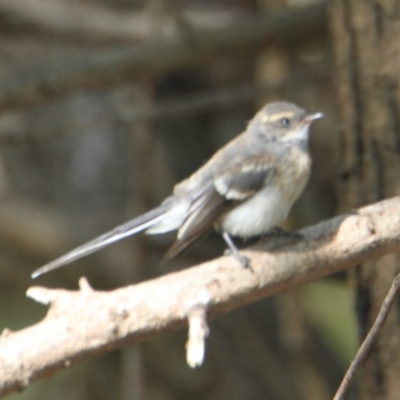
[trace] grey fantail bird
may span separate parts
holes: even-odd
[[[175,186],[172,195],[168,197],[156,208],[127,222],[54,260],[33,272],[33,278],[90,254],[114,242],[142,231],[148,234],[159,234],[177,230],[177,239],[165,255],[165,259],[171,259],[181,253],[213,229],[221,233],[231,252],[246,267],[249,261],[242,256],[232,241],[231,236],[237,236],[245,238],[265,234],[285,220],[293,204],[301,194],[309,177],[311,162],[308,144],[310,124],[314,121],[323,117],[322,113],[308,114],[301,108],[289,102],[275,102],[265,105],[249,123],[245,131],[215,153],[209,161],[188,178]]]

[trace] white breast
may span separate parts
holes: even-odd
[[[260,235],[267,232],[278,225],[285,220],[290,210],[295,199],[292,201],[287,199],[277,187],[267,187],[225,215],[221,220],[220,225],[224,231],[234,236],[247,237]]]

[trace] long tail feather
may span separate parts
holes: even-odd
[[[32,278],[36,278],[41,275],[53,270],[61,267],[81,258],[93,253],[110,244],[144,230],[162,220],[166,213],[169,209],[169,205],[162,205],[136,218],[125,223],[102,235],[78,247],[62,256],[34,271],[31,275]]]

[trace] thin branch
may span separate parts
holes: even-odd
[[[374,341],[383,325],[400,289],[400,273],[394,279],[381,307],[377,317],[374,323],[360,347],[344,377],[333,399],[334,400],[342,400],[357,370],[366,357],[372,346]]]
[[[82,36],[86,38],[89,36],[97,40],[129,40],[142,41],[151,36],[154,25],[151,15],[145,11],[126,12],[117,11],[111,8],[89,3],[60,0],[0,0],[0,13],[3,13],[15,22],[16,19],[43,29],[50,30],[58,34]],[[190,27],[198,29],[216,29],[217,27],[228,26],[239,19],[243,19],[244,15],[238,11],[220,9],[211,10],[183,10],[180,16],[170,15],[169,10],[163,10],[162,20],[158,24],[158,33],[164,38],[176,37],[179,32],[177,17],[181,17]]]
[[[242,252],[250,259],[252,268],[244,269],[232,257],[226,256],[183,271],[167,275],[150,281],[108,292],[93,291],[83,280],[79,291],[55,290],[36,287],[28,289],[28,295],[38,301],[51,305],[44,320],[35,325],[17,332],[6,331],[0,338],[0,395],[23,389],[31,383],[80,361],[125,345],[139,342],[187,324],[187,319],[196,304],[206,305],[209,318],[270,295],[287,290],[295,285],[315,279],[400,249],[400,196],[371,205],[302,230],[303,239],[293,239],[285,237],[270,238]],[[207,296],[207,302],[198,301]]]
[[[27,65],[21,69],[16,69],[0,76],[0,108],[17,107],[31,105],[53,97],[62,95],[83,87],[115,85],[125,80],[131,80],[139,75],[175,70],[203,63],[210,57],[223,54],[253,51],[270,43],[292,45],[326,37],[326,6],[323,2],[311,6],[266,16],[260,19],[243,22],[211,32],[204,32],[188,35],[171,40],[153,42],[143,45],[88,52],[74,58],[62,61],[51,61],[42,66]]]

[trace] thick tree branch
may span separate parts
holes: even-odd
[[[129,80],[138,75],[173,70],[204,62],[207,58],[224,53],[254,50],[267,44],[276,43],[292,45],[326,36],[326,8],[324,3],[318,4],[245,22],[210,32],[188,34],[172,40],[159,41],[141,45],[88,52],[69,60],[49,62],[41,66],[28,65],[20,70],[16,69],[0,77],[0,108],[14,107],[31,105],[52,97],[71,92],[82,87],[114,85],[124,80]]]
[[[395,197],[363,208],[302,230],[303,239],[270,238],[244,252],[251,260],[252,269],[244,269],[231,257],[226,256],[189,269],[146,282],[109,292],[94,292],[82,279],[80,291],[54,290],[36,287],[28,289],[28,295],[36,300],[51,305],[46,318],[38,324],[18,332],[4,332],[0,340],[0,395],[21,389],[33,382],[77,362],[125,345],[139,342],[184,325],[196,306],[206,307],[211,317],[275,293],[284,291],[297,284],[318,278],[400,249],[400,197]]]

